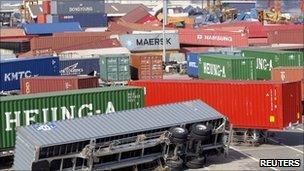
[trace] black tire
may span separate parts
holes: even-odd
[[[191,139],[192,138],[198,140],[204,141],[208,140],[210,136],[205,136],[194,134],[192,131],[190,134]]]
[[[174,127],[169,130],[172,135],[171,137],[173,138],[182,139],[187,139],[188,135],[188,130],[184,128],[178,127]]]
[[[176,144],[184,143],[187,139],[182,139],[171,137],[170,138],[171,143]]]
[[[172,171],[182,171],[183,169],[183,160],[181,159],[177,160],[169,160],[166,162],[166,166],[168,166],[169,170]]]
[[[192,133],[198,135],[203,136],[210,136],[212,133],[213,126],[209,124],[208,126],[203,124],[194,124],[192,127],[192,131],[190,132],[194,132]]]
[[[198,158],[194,158],[193,160],[187,162],[186,165],[188,168],[192,169],[196,169],[203,168],[206,163],[206,157],[202,157],[204,156]]]

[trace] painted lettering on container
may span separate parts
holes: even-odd
[[[92,12],[93,11],[93,7],[69,7],[69,12]]]
[[[79,63],[76,63],[63,69],[59,71],[61,75],[81,75],[81,74],[84,70],[81,68],[77,68],[78,64]]]
[[[136,39],[136,45],[138,46],[142,46],[149,45],[147,46],[159,45],[163,45],[163,38],[157,38],[153,39]],[[166,43],[167,45],[171,45],[171,38],[166,38]]]
[[[189,62],[189,65],[188,63],[189,67],[198,68],[197,63],[195,62]]]
[[[205,74],[217,76],[221,77],[226,78],[226,75],[225,66],[221,66],[216,64],[213,64],[205,62],[203,64],[203,71]]]
[[[9,73],[5,73],[4,76],[4,82],[15,81],[20,80],[18,79],[24,78],[31,77],[31,71],[27,70],[28,71],[22,71]]]
[[[256,69],[263,70],[267,70],[271,71],[272,67],[273,69],[273,64],[272,60],[268,60],[270,61],[268,63],[267,59],[261,58],[256,58]]]
[[[197,35],[197,39],[200,40],[204,39],[207,40],[222,41],[231,42],[233,41],[232,37],[228,36],[211,35],[203,35],[205,36],[201,35]]]
[[[5,112],[4,114],[6,118],[6,131],[12,131],[12,124],[15,124],[16,127],[21,126],[21,117],[25,116],[25,125],[28,125],[36,123],[36,116],[40,116],[42,114],[44,124],[50,121],[57,121],[58,120],[57,115],[61,110],[61,116],[62,120],[75,118],[76,115],[79,118],[83,116],[89,116],[93,115],[93,111],[95,114],[110,113],[115,112],[115,110],[114,106],[112,102],[108,102],[106,110],[103,112],[100,110],[92,111],[93,109],[93,105],[92,103],[88,104],[85,104],[81,105],[77,110],[76,106],[71,106],[54,107],[39,109],[34,109],[21,111]],[[53,119],[49,120],[49,118]]]

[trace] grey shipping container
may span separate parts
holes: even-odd
[[[80,59],[60,59],[60,71],[59,71],[61,75],[86,75],[90,74],[94,72],[100,73],[100,71],[99,58],[82,58]]]
[[[71,14],[90,13],[104,13],[105,11],[105,7],[104,0],[75,0],[67,1],[57,0],[57,3],[53,3],[57,5],[57,10],[56,8],[57,14]],[[52,6],[53,4],[51,4],[51,8]]]
[[[144,33],[140,34],[131,34],[123,35],[119,36],[120,43],[131,51],[137,52],[135,51],[155,51],[162,50],[163,48],[163,42],[165,42],[166,49],[169,50],[176,50],[180,49],[180,46],[178,33],[166,33],[165,37],[165,41],[163,41],[163,38],[162,33]]]
[[[130,80],[130,60],[128,55],[123,55],[101,55],[100,58],[100,76],[103,81],[108,82],[115,82],[126,81]]]
[[[198,129],[208,124],[206,129],[211,130],[202,135],[208,138],[208,141],[203,143],[195,143],[189,148],[201,147],[201,152],[207,156],[213,153],[207,151],[225,151],[228,149],[225,145],[223,135],[226,124],[226,120],[224,116],[214,109],[201,101],[197,100],[146,108],[130,110],[103,115],[43,124],[37,124],[19,129],[17,133],[16,147],[13,170],[36,170],[33,168],[48,170],[51,168],[62,168],[68,170],[78,167],[84,169],[93,168],[97,170],[108,170],[121,169],[125,167],[136,165],[163,158],[165,154],[171,155],[175,148],[170,148],[170,154],[168,146],[172,147],[176,133],[172,133],[173,128],[184,131],[187,137],[188,129],[195,127]],[[179,143],[180,147],[185,147],[185,136],[181,136],[183,141]],[[97,159],[102,159],[92,162],[86,162],[92,158]],[[135,138],[146,137],[141,139],[139,144]],[[90,158],[86,157],[88,153],[90,154]],[[184,124],[184,129],[179,126]],[[170,130],[172,134],[166,134]],[[85,150],[89,150],[88,145],[90,148],[90,153]],[[184,155],[188,155],[185,149]],[[220,154],[214,152],[213,155]],[[194,131],[190,132],[193,136]],[[190,151],[192,154],[197,152]],[[204,148],[207,145],[208,150]],[[196,146],[195,144],[201,144]]]

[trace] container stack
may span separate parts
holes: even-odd
[[[107,27],[107,16],[105,12],[105,6],[103,0],[88,0],[84,1],[64,0],[44,0],[42,4],[43,12],[42,16],[38,16],[38,23],[45,23],[68,22],[79,22],[81,26],[85,28],[88,27]]]

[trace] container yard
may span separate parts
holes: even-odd
[[[163,171],[244,170],[304,170],[304,0],[156,0],[152,1],[108,0],[21,0],[7,1],[0,1],[0,171],[26,170],[39,171],[86,170],[123,171]]]

